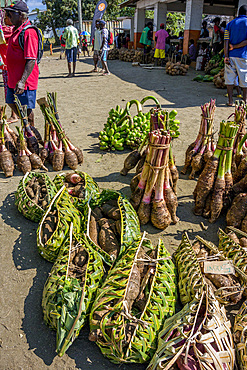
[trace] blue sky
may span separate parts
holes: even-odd
[[[45,5],[42,4],[42,0],[26,0],[28,6],[30,11],[36,8],[43,9],[45,9]]]

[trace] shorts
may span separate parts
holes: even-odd
[[[70,62],[76,63],[77,57],[77,47],[74,47],[70,49],[66,49],[66,54],[68,63],[72,63]]]
[[[150,53],[152,48],[151,45],[144,45],[144,54],[149,54]]]
[[[103,50],[100,57],[103,62],[107,62],[108,50]]]
[[[235,80],[238,75],[239,85],[242,88],[247,88],[247,60],[243,58],[230,57],[230,65],[225,64],[225,84],[228,85],[234,85]]]
[[[94,50],[93,58],[96,59],[100,59],[100,51],[98,50]]]
[[[88,47],[86,46],[82,46],[82,51],[88,51]]]
[[[164,59],[165,57],[165,50],[161,49],[155,49],[154,59],[155,58],[159,58]]]
[[[23,94],[19,94],[17,95],[20,101],[22,106],[27,106],[27,109],[33,109],[35,108],[36,98],[36,91],[38,90],[29,90],[29,88],[26,89]],[[13,104],[15,103],[14,98],[14,89],[8,87],[7,92],[6,103],[9,104]]]

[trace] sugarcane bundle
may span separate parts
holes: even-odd
[[[211,99],[210,103],[206,103],[201,107],[202,113],[201,118],[201,122],[197,138],[194,142],[190,144],[186,151],[184,169],[180,172],[185,175],[187,171],[191,165],[192,170],[189,178],[194,179],[196,173],[201,172],[205,165],[207,161],[213,154],[215,147],[213,136],[213,132],[214,124],[213,124],[216,105],[215,104],[215,100]]]
[[[70,199],[70,197],[65,186],[63,186],[52,199],[44,215],[39,224],[37,232],[37,246],[38,250],[42,257],[46,259],[51,262],[55,262],[58,255],[61,247],[67,236],[69,232],[69,226],[72,221],[74,225],[74,231],[76,234],[80,234],[84,219],[82,214],[75,208]]]
[[[96,202],[100,192],[99,188],[97,184],[93,179],[93,178],[84,172],[76,171],[72,173],[61,173],[55,176],[54,182],[59,190],[63,185],[65,185],[70,196],[71,201],[76,208],[81,212],[84,213],[84,208],[88,201],[92,202]]]
[[[196,256],[194,249],[193,249],[189,239],[187,233],[184,233],[180,244],[178,248],[174,254],[174,258],[178,272],[179,277],[178,284],[180,299],[183,305],[192,301],[195,297],[197,292],[201,293],[205,284],[199,263]]]
[[[103,285],[99,290],[90,314],[90,340],[96,341],[101,350],[102,354],[115,363],[122,363],[131,362],[142,363],[148,361],[156,350],[157,340],[158,333],[166,318],[171,316],[175,313],[176,289],[175,267],[163,243],[160,240],[157,247],[153,248],[150,241],[146,240],[144,235],[140,243],[133,243],[129,248],[126,253],[116,264],[110,271]]]
[[[27,218],[35,222],[39,222],[52,199],[57,192],[57,188],[51,179],[46,174],[42,173],[31,172],[27,172],[24,177],[20,181],[17,190],[15,194],[15,204],[20,212]]]
[[[214,294],[216,298],[221,304],[226,305],[230,305],[237,304],[242,298],[244,287],[242,287],[242,280],[240,275],[236,272],[234,267],[232,261],[225,257],[213,243],[209,242],[198,236],[197,237],[197,242],[193,243],[192,247],[195,253],[200,266],[204,281],[207,284],[211,287]]]
[[[118,192],[109,190],[103,190],[97,201],[97,206],[94,205],[92,210],[89,204],[84,213],[87,224],[87,235],[94,243],[95,247],[105,263],[111,266],[115,261],[119,259],[134,242],[139,239],[141,235],[139,221],[136,213],[129,201]]]
[[[222,251],[224,256],[232,261],[237,273],[238,274],[244,288],[246,288],[247,282],[247,254],[244,248],[242,247],[238,244],[233,241],[231,237],[226,234],[222,229],[219,229],[218,236],[219,234],[219,250]],[[228,229],[239,232],[237,230],[231,227]]]
[[[220,215],[223,209],[224,203],[229,204],[230,192],[233,183],[231,170],[233,143],[234,145],[234,139],[238,129],[238,125],[234,122],[228,122],[222,121],[220,125],[220,131],[217,145],[213,155],[208,159],[204,168],[198,179],[196,187],[194,191],[195,206],[194,210],[194,214],[206,217],[210,217],[209,222],[214,223]]]
[[[181,311],[165,321],[163,328],[159,334],[158,347],[147,369],[148,370],[159,370],[163,369],[168,370],[175,364],[181,369],[192,370],[233,370],[235,361],[235,353],[233,340],[231,332],[231,325],[227,318],[225,310],[215,298],[209,286],[205,286],[204,292],[197,292],[195,299],[191,302],[186,304]]]
[[[246,370],[247,368],[247,336],[246,332],[247,326],[247,301],[245,301],[242,305],[239,311],[235,317],[234,327],[233,328],[233,336],[236,348],[236,354],[238,365],[240,370]]]
[[[78,335],[86,320],[86,316],[88,315],[95,296],[96,291],[103,277],[104,270],[101,258],[95,250],[91,247],[91,243],[86,236],[78,236],[77,231],[71,222],[70,228],[70,232],[62,246],[57,259],[49,275],[44,288],[42,301],[42,305],[44,316],[44,321],[53,329],[57,331],[57,342],[56,349],[59,356],[62,356]]]

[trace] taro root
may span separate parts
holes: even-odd
[[[137,265],[138,264],[134,264],[132,268],[130,277],[129,279],[125,298],[127,302],[128,310],[130,312],[131,312],[132,306],[135,300],[139,294],[140,288],[141,278],[140,271]]]
[[[141,202],[139,206],[138,211],[137,213],[140,221],[141,226],[142,225],[144,225],[148,223],[150,219],[151,215],[151,206],[150,202],[148,203],[146,203],[142,201]]]
[[[189,179],[194,179],[196,173],[200,171],[202,171],[201,170],[203,166],[203,159],[201,151],[194,156],[192,157],[191,164],[192,170],[189,176]]]
[[[177,198],[173,191],[171,187],[166,188],[165,186],[164,191],[164,198],[169,212],[171,216],[172,221],[175,225],[179,220],[179,219],[176,215],[177,206],[178,206]]]
[[[98,235],[99,231],[97,226],[98,226],[95,218],[92,213],[91,215],[89,225],[89,235],[92,241],[97,245],[98,245]]]
[[[30,158],[31,164],[33,169],[38,169],[42,168],[43,169],[46,171],[48,171],[48,170],[44,165],[40,157],[35,153],[30,153]]]
[[[115,227],[117,232],[120,237],[121,235],[121,220],[117,220],[115,223]]]
[[[135,175],[132,179],[130,183],[131,192],[133,193],[137,187],[139,183],[141,176],[141,174],[136,174],[138,175]]]
[[[130,202],[135,210],[137,210],[140,204],[142,197],[144,193],[144,189],[140,189],[138,186],[135,191],[131,196],[130,198]]]
[[[76,147],[74,147],[73,151],[74,151],[77,157],[78,164],[82,164],[84,160],[83,154],[81,149],[80,149]]]
[[[0,165],[6,177],[10,177],[13,176],[14,168],[14,164],[12,155],[5,147],[4,151],[0,152]],[[2,146],[3,148],[3,145]]]
[[[120,172],[121,175],[126,176],[128,172],[136,166],[138,162],[141,158],[141,155],[139,150],[134,150],[134,151],[130,153],[127,157],[124,162],[124,166],[122,170]]]
[[[65,162],[69,168],[73,169],[74,170],[76,169],[78,165],[78,161],[76,153],[72,151],[68,148],[65,151]]]
[[[184,167],[181,172],[181,173],[185,175],[191,163],[191,162],[194,152],[193,150],[196,143],[196,141],[192,143],[188,146],[188,147],[185,154],[185,163]]]
[[[25,175],[28,171],[29,173],[32,169],[31,163],[29,157],[26,155],[22,155],[17,158],[17,165],[18,169],[24,173]]]
[[[241,237],[239,241],[239,243],[243,249],[244,247],[245,251],[247,247],[247,238],[245,237]]]
[[[59,148],[56,147],[54,143],[53,144],[54,149],[55,149],[53,153],[52,162],[53,170],[56,171],[61,171],[63,169],[64,163],[64,157],[65,155],[62,149],[62,142],[60,142]]]
[[[212,196],[211,203],[211,216],[209,220],[210,223],[212,223],[216,221],[220,215],[223,207],[223,199],[225,191],[225,179],[223,178],[217,178],[215,182],[214,189]]]
[[[171,221],[171,216],[166,205],[166,202],[163,200],[154,200],[152,204],[151,221],[154,226],[158,228],[163,230],[170,225]]]
[[[212,194],[211,191],[207,197],[204,210],[203,211],[203,217],[208,218],[210,217],[211,207]]]
[[[243,193],[247,191],[247,175],[245,175],[240,181],[234,184],[232,188],[233,192],[237,194],[239,193]]]
[[[75,185],[81,182],[82,180],[81,176],[75,173],[68,173],[67,175],[66,173],[65,180],[66,181],[72,183],[70,184],[75,184]]]
[[[99,207],[95,207],[92,211],[92,213],[97,221],[104,217],[102,212],[100,208]]]
[[[98,236],[99,242],[100,247],[112,257],[116,259],[120,250],[120,246],[116,237],[112,229],[111,230],[111,225],[109,221],[105,218],[104,218],[99,221],[100,231]]]
[[[232,239],[235,243],[239,244],[239,240],[236,234],[232,231],[231,231],[227,234],[228,236],[228,237]]]
[[[110,204],[104,203],[101,208],[102,211],[105,216],[112,219],[116,220],[120,220],[121,218],[121,216],[120,211],[118,207],[112,207]]]
[[[245,217],[247,212],[247,194],[245,193],[240,193],[240,194],[236,196],[233,202],[231,207],[228,211],[226,217],[226,221],[228,226],[232,226],[236,228],[240,229],[242,221]]]
[[[34,134],[37,139],[39,144],[43,146],[44,144],[43,140],[41,135],[36,127],[30,125],[30,128],[31,130]]]
[[[49,239],[50,239],[56,228],[57,223],[58,219],[58,214],[57,210],[52,210],[54,211],[50,211],[45,219],[42,226],[42,241],[44,245]]]
[[[136,167],[136,174],[137,174],[141,173],[146,159],[147,153],[148,152],[144,151]]]
[[[246,214],[242,222],[241,226],[241,230],[246,233],[247,233],[247,214]]]
[[[233,275],[208,274],[204,275],[213,283],[216,288],[223,290],[222,295],[223,293],[223,299],[226,299],[230,301],[234,304],[238,303],[242,298],[243,291],[240,284],[237,280]]]

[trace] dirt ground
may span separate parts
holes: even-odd
[[[120,190],[126,195],[130,194],[129,184],[134,172],[124,177],[119,174],[128,151],[108,153],[99,152],[98,134],[106,121],[109,110],[119,104],[124,107],[127,101],[134,98],[139,100],[148,95],[153,95],[159,99],[163,108],[177,109],[181,125],[181,136],[174,144],[174,151],[178,168],[182,168],[184,161],[184,154],[188,145],[195,139],[200,121],[200,106],[211,98],[216,98],[217,106],[214,128],[219,129],[220,120],[226,119],[234,110],[226,106],[225,90],[217,90],[212,83],[199,83],[191,81],[197,72],[190,70],[187,76],[168,76],[161,70],[145,70],[138,67],[132,67],[131,63],[116,61],[109,61],[111,76],[101,76],[92,72],[92,58],[81,59],[77,65],[77,74],[75,78],[64,79],[67,72],[66,61],[58,59],[58,53],[51,56],[44,56],[40,66],[40,77],[37,98],[45,95],[46,91],[58,93],[58,103],[60,118],[72,142],[84,150],[85,161],[81,168],[95,179],[101,188],[108,188]],[[61,359],[57,357],[55,351],[55,334],[43,322],[41,303],[43,287],[52,265],[41,258],[37,252],[36,243],[37,224],[30,222],[19,214],[14,204],[14,194],[23,175],[16,169],[14,177],[6,180],[0,173],[0,212],[1,216],[0,233],[2,239],[0,251],[1,270],[0,297],[0,369],[8,370],[19,369],[83,369],[112,370],[120,368],[103,357],[96,345],[88,341],[88,327],[82,330],[79,337]],[[217,229],[224,226],[224,217],[211,226],[205,219],[192,215],[193,204],[192,193],[196,182],[181,174],[178,186],[178,215],[181,221],[161,232],[149,225],[142,228],[148,232],[151,239],[155,243],[160,236],[171,253],[178,246],[183,232],[187,231],[192,241],[197,234],[217,243]],[[44,121],[40,109],[35,107],[36,125],[43,134]],[[145,369],[145,365],[122,365],[120,369]],[[1,83],[0,104],[3,104],[3,87]],[[202,230],[200,225],[202,221],[208,227],[207,231]],[[56,173],[50,172],[50,177],[54,177]]]

